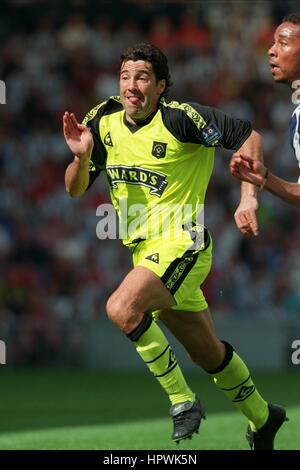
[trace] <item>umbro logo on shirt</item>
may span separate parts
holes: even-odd
[[[104,144],[108,146],[111,146],[112,148],[113,145],[110,134],[110,132],[109,132],[105,135],[104,140]]]
[[[159,253],[156,253],[152,254],[146,257],[145,259],[148,259],[158,264],[159,264]]]

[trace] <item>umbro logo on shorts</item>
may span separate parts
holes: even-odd
[[[155,253],[150,255],[146,257],[144,258],[147,259],[148,259],[158,264],[159,264],[159,253]]]

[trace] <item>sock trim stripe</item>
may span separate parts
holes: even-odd
[[[234,403],[243,401],[249,398],[256,390],[255,386],[252,391],[247,395],[239,399],[233,399],[232,402]]]
[[[160,353],[157,357],[152,360],[148,361],[143,361],[147,364],[153,363],[154,362],[158,359],[165,354],[165,353],[170,347],[169,343],[162,353]]]
[[[159,378],[164,376],[171,372],[178,364],[177,361],[172,365],[172,367],[162,374],[160,375],[155,375],[156,378]]]
[[[145,313],[141,321],[137,327],[132,331],[126,335],[131,341],[136,342],[137,342],[142,335],[149,329],[152,323],[152,316]]]
[[[222,340],[221,341],[225,347],[225,356],[223,361],[220,366],[215,369],[210,370],[206,370],[206,372],[213,375],[223,371],[228,364],[229,364],[233,357],[234,349],[231,344],[226,341]]]
[[[241,386],[247,382],[251,377],[249,373],[249,375],[248,378],[239,384],[231,388],[221,388],[220,386],[220,389],[226,391],[230,391],[235,389]]]

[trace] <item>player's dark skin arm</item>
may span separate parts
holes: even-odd
[[[278,177],[273,174],[269,172],[264,188],[266,189],[286,202],[300,208],[300,184],[296,183],[291,183]]]
[[[286,202],[300,208],[300,184],[296,183],[291,183],[276,176],[267,170],[267,169],[262,162],[253,160],[253,159],[245,155],[234,155],[230,163],[230,170],[233,176],[234,176],[245,181],[251,182],[257,186],[265,189],[272,193]]]
[[[87,127],[78,123],[74,114],[66,112],[63,117],[63,129],[66,142],[72,152],[75,156],[73,161],[67,168],[65,175],[65,184],[66,190],[70,195],[72,197],[77,197],[83,194],[87,189],[89,182],[89,163],[94,144],[92,135]]]

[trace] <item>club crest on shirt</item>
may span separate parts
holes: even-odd
[[[152,151],[152,155],[157,158],[163,158],[167,155],[166,154],[167,143],[155,141],[153,142]]]

